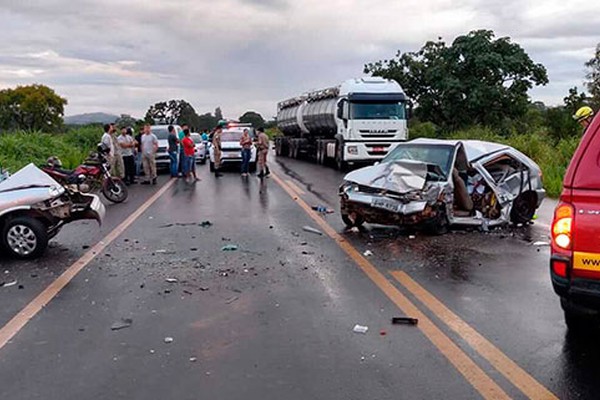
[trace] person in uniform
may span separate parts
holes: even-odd
[[[594,115],[594,112],[592,108],[588,106],[584,106],[580,108],[579,108],[573,117],[573,119],[577,122],[586,130],[591,123],[593,119]]]
[[[267,164],[267,158],[269,147],[269,140],[268,136],[264,133],[264,128],[261,127],[257,129],[258,133],[257,143],[258,161],[257,159],[259,172],[258,175],[261,178],[266,177],[271,174]]]
[[[214,169],[215,177],[221,177],[222,175],[219,170],[221,165],[221,159],[222,155],[221,146],[221,141],[222,127],[218,126],[215,130],[212,138],[212,142],[214,158]]]

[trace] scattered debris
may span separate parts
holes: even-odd
[[[416,239],[416,236],[414,235],[409,235],[408,239],[409,238],[411,240],[412,240]]]
[[[12,282],[4,283],[0,284],[0,287],[9,287],[17,285],[17,281],[16,280]]]
[[[165,281],[169,283],[178,283],[178,279],[176,278],[166,278]]]
[[[311,207],[313,210],[318,212],[322,214],[330,214],[334,213],[334,211],[330,209],[329,210],[326,206],[320,205],[316,205]]]
[[[193,295],[194,294],[190,291],[184,289],[183,292],[184,293],[189,295]]]
[[[238,246],[236,245],[226,245],[221,248],[222,251],[236,251],[238,250]]]
[[[200,287],[199,290],[202,291],[207,291],[210,289],[207,287]]]
[[[355,333],[366,334],[369,328],[367,327],[369,326],[364,326],[357,324],[356,324],[353,329],[354,334]]]
[[[231,298],[226,301],[226,304],[230,304],[238,300],[240,298],[237,296],[235,296]]]
[[[387,332],[385,330],[381,330],[380,332],[380,336],[386,336]]]
[[[191,357],[190,356],[189,361],[193,363],[197,361],[197,357]]]
[[[164,339],[164,343],[168,344],[173,342],[175,340],[171,337],[165,337]]]
[[[309,226],[303,226],[303,228],[302,229],[307,232],[312,233],[319,235],[323,235],[324,234],[320,231],[316,229]]]
[[[294,232],[290,233],[293,235],[291,236],[297,237],[301,236],[298,234],[300,233]]]
[[[211,227],[213,225],[211,221],[205,220],[207,221],[202,221],[198,226],[205,228]]]
[[[373,252],[371,250],[367,250],[362,254],[366,257],[368,257],[373,256]]]
[[[85,250],[90,248],[90,246],[88,245],[83,245],[82,248],[83,249]]]
[[[158,254],[163,254],[167,253],[167,250],[163,249],[159,249],[154,252]]]
[[[190,248],[190,251],[194,252],[199,250],[196,248]]]
[[[393,317],[392,320],[392,324],[397,325],[403,324],[408,325],[416,325],[418,324],[418,320],[417,318],[403,317]]]
[[[550,244],[549,242],[541,241],[537,241],[533,243],[532,242],[532,246],[540,246],[538,247],[546,246],[550,246]]]
[[[111,325],[111,331],[115,331],[127,328],[131,326],[133,321],[129,318],[122,318],[121,321],[116,322]]]

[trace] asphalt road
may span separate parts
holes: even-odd
[[[18,285],[0,288],[0,336],[10,340],[0,345],[0,399],[312,399],[553,398],[597,398],[600,346],[594,338],[573,338],[567,333],[559,303],[550,286],[548,271],[549,248],[531,245],[537,241],[547,241],[553,202],[544,204],[534,225],[490,232],[456,231],[439,238],[372,225],[362,232],[345,231],[337,211],[337,190],[343,175],[335,170],[288,159],[271,165],[275,176],[260,182],[255,176],[244,180],[233,170],[217,181],[205,167],[198,166],[202,180],[195,185],[162,177],[157,187],[132,187],[130,199],[122,205],[108,205],[107,219],[102,227],[82,221],[68,226],[57,236],[43,259],[25,262],[0,258],[0,282],[18,281]],[[22,313],[41,300],[39,295],[65,272],[73,271],[79,257],[92,256],[96,245],[104,247],[54,296],[48,295],[42,308],[25,318]],[[390,324],[392,316],[419,317],[418,326]],[[313,204],[326,205],[337,212],[322,217],[309,210]],[[127,226],[120,225],[138,209],[144,211]],[[370,327],[366,334],[353,333],[355,323]],[[303,226],[318,228],[324,235],[306,232]],[[103,239],[116,230],[114,242]],[[222,251],[228,245],[238,246],[236,251]]]

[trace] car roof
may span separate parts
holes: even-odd
[[[504,149],[510,148],[510,146],[492,142],[477,140],[455,140],[441,139],[417,138],[406,143],[411,144],[442,145],[457,147],[460,144],[462,144],[467,155],[468,160],[471,161],[476,160],[486,155],[495,153]]]

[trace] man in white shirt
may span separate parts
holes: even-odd
[[[143,129],[143,134],[141,138],[141,146],[143,167],[146,179],[142,184],[148,184],[152,183],[154,186],[157,182],[157,177],[155,157],[159,146],[157,137],[151,131],[150,125],[146,124]]]
[[[136,145],[135,140],[132,136],[132,132],[131,128],[121,128],[121,135],[117,139],[119,145],[121,149],[121,155],[123,160],[125,172],[125,178],[124,180],[127,185],[135,183],[135,170],[134,149]]]
[[[104,145],[111,151],[108,153],[109,161],[109,163],[114,155],[114,151],[112,139],[111,135],[115,127],[111,124],[106,124],[103,126],[104,130],[104,134],[102,135],[101,142]]]

